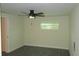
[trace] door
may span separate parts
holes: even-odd
[[[1,42],[2,46],[1,44],[2,48],[2,52],[7,52],[7,46],[8,48],[7,43],[7,18],[6,17],[2,17],[1,20]]]

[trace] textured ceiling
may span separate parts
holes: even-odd
[[[22,12],[26,12],[28,15],[29,11],[30,10],[35,10],[36,14],[38,12],[44,12],[46,16],[47,15],[69,15],[69,14],[75,6],[77,4],[73,3],[2,3],[2,10],[8,13],[16,14],[20,15],[24,15],[23,14]]]

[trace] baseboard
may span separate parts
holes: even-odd
[[[7,56],[8,53],[4,51],[2,51],[1,56]]]
[[[24,46],[24,45],[17,47],[13,49],[7,51],[7,53],[10,53],[11,52]]]
[[[50,47],[52,46],[47,46],[35,45],[28,44],[23,46],[29,46],[40,47],[50,48],[54,48],[59,49],[69,50],[68,48],[56,47],[54,46]]]
[[[36,45],[26,44],[28,45],[24,45],[11,50],[10,50],[5,53],[9,53],[15,50],[24,46],[28,46],[39,47],[50,48],[60,49],[69,50],[68,48],[56,47],[54,46],[50,47],[52,46],[48,46]]]

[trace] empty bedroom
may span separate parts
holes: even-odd
[[[2,56],[78,56],[79,54],[79,35],[78,37],[79,33],[79,25],[78,27],[79,23],[78,24],[79,20],[79,4],[77,3],[0,3],[0,12],[1,28],[1,48]]]

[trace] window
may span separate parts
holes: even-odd
[[[57,29],[55,30],[59,29],[59,24],[57,23],[41,23],[41,29]]]

